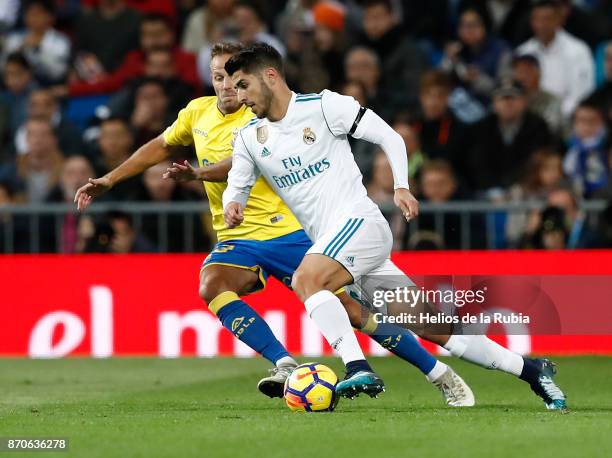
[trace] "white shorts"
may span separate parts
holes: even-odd
[[[335,260],[345,267],[348,272],[353,276],[354,281],[358,281],[362,277],[371,273],[388,262],[393,242],[392,234],[387,222],[382,216],[374,217],[367,216],[341,219],[335,227],[318,238],[306,254],[322,254]]]

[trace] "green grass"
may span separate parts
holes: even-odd
[[[443,406],[441,397],[416,370],[394,358],[373,359],[373,365],[386,381],[388,391],[377,400],[361,397],[353,401],[341,400],[335,413],[293,414],[286,409],[282,400],[265,398],[256,391],[255,385],[268,365],[260,359],[117,359],[103,360],[81,359],[45,360],[0,359],[0,436],[61,436],[70,438],[70,452],[0,453],[7,456],[64,457],[300,457],[463,457],[612,457],[612,357],[557,358],[560,371],[558,381],[569,395],[570,415],[548,412],[526,385],[513,377],[480,369],[456,360],[450,362],[474,389],[478,407],[457,410]],[[339,360],[322,359],[340,374]]]

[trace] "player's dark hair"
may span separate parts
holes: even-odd
[[[159,13],[148,13],[142,17],[141,21],[141,25],[148,22],[161,22],[165,24],[169,30],[174,30],[174,25],[171,19],[167,16],[163,14]]]
[[[266,68],[273,68],[284,77],[284,70],[282,58],[279,52],[273,47],[265,43],[258,42],[248,46],[230,58],[225,65],[225,69],[230,76],[239,70],[249,74],[253,74]]]
[[[29,62],[24,55],[20,52],[15,52],[8,55],[6,60],[6,64],[10,63],[18,65],[28,71],[31,71],[31,66]]]
[[[29,7],[34,6],[38,6],[43,9],[49,14],[51,15],[55,15],[55,8],[54,4],[52,0],[29,0],[25,3],[24,10],[24,11],[28,9]]]
[[[219,42],[214,44],[211,50],[211,59],[218,56],[227,54],[234,55],[238,53],[244,49],[244,47],[241,43],[235,42]]]

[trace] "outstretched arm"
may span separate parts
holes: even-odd
[[[109,191],[115,185],[133,176],[141,173],[150,167],[168,158],[170,149],[161,135],[139,148],[124,162],[101,178],[89,178],[89,182],[77,190],[74,200],[79,211],[85,210],[95,197],[97,197]]]
[[[241,134],[239,134],[235,144],[232,160],[232,165],[228,177],[228,185],[223,195],[223,203],[225,222],[227,226],[231,228],[240,225],[243,220],[243,210],[246,206],[247,201],[252,187],[259,176],[259,171],[247,149]]]
[[[228,156],[228,158],[213,164],[195,168],[186,160],[182,164],[176,163],[172,164],[163,175],[163,178],[168,179],[173,179],[179,182],[191,181],[192,180],[214,182],[223,182],[227,181],[229,172],[232,166],[232,158]]]

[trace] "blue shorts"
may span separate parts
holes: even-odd
[[[255,271],[259,276],[259,281],[250,292],[254,292],[264,288],[269,276],[276,278],[287,286],[291,285],[292,276],[308,250],[312,246],[312,242],[303,230],[299,230],[286,235],[268,240],[261,241],[251,240],[229,240],[217,243],[213,250],[205,260],[202,267],[203,268],[209,265],[225,265]]]

